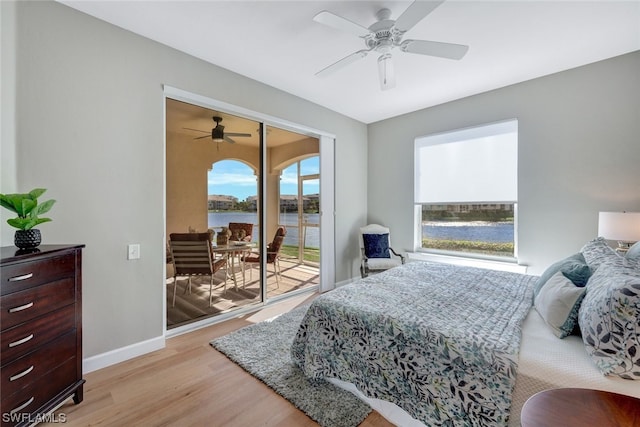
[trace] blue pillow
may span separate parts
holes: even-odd
[[[591,275],[591,269],[587,264],[584,257],[581,253],[576,253],[549,266],[543,273],[538,280],[534,288],[534,297],[537,296],[540,290],[547,281],[555,274],[560,271],[577,286],[581,287],[586,285],[587,280]]]
[[[390,258],[389,245],[389,233],[383,234],[363,234],[363,238],[365,254],[368,258]]]
[[[582,263],[578,261],[572,261],[574,262],[569,262],[562,266],[560,270],[564,276],[570,280],[575,286],[580,287],[584,287],[591,275],[591,269],[586,263]]]

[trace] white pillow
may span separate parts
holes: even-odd
[[[572,281],[563,275],[562,272],[556,272],[544,285],[539,292],[534,301],[534,306],[541,316],[550,327],[555,335],[560,338],[564,338],[571,334],[577,322],[580,304],[585,294],[586,287],[578,287],[574,285]]]
[[[640,241],[633,244],[626,253],[625,256],[628,260],[633,260],[637,262],[640,262]]]

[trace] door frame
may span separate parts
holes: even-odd
[[[299,229],[298,234],[298,256],[302,264],[304,264],[304,245],[306,238],[306,233],[304,217],[304,181],[319,180],[320,174],[301,175],[300,166],[302,161],[298,161],[298,194],[297,192],[298,200],[298,225]],[[319,153],[317,157],[321,157]]]
[[[163,85],[164,138],[163,191],[163,242],[167,242],[166,229],[166,99],[172,99],[214,110],[219,110],[251,120],[259,122],[261,127],[263,142],[265,138],[268,125],[319,139],[320,173],[320,276],[319,292],[323,292],[335,288],[335,179],[334,175],[335,155],[335,135],[324,131],[259,112],[170,86]],[[174,336],[234,317],[245,312],[255,311],[257,306],[242,307],[232,312],[210,317],[168,330],[166,326],[166,269],[163,271],[163,308],[162,325],[165,337]],[[262,208],[259,220],[261,224],[266,224],[266,210]],[[266,299],[266,288],[262,291],[265,297],[258,307],[262,307],[270,302]],[[265,257],[263,256],[261,270],[266,276],[266,268]],[[261,163],[264,171],[264,159]],[[259,232],[264,233],[262,226]]]

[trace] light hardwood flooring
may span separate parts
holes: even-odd
[[[315,422],[282,397],[210,346],[209,341],[244,326],[259,322],[291,309],[315,297],[309,295],[290,299],[264,308],[260,311],[168,339],[166,348],[85,375],[84,401],[77,406],[69,399],[55,414],[64,414],[66,426],[225,426],[235,427],[274,426],[318,426]],[[373,411],[360,426],[365,427],[388,427],[393,425]]]

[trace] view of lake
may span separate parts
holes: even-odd
[[[257,241],[259,231],[257,212],[208,212],[208,223],[210,228],[226,226],[231,222],[235,222],[250,223],[254,224],[254,231],[252,237],[252,241]],[[284,241],[286,245],[298,245],[298,235],[299,231],[297,227],[298,217],[296,213],[280,213],[280,224],[284,225],[287,229],[287,234]],[[319,227],[307,227],[305,231],[305,247],[319,248]],[[306,221],[311,224],[319,224],[319,214],[305,214]],[[267,236],[269,242],[274,236]]]
[[[463,240],[474,241],[497,242],[502,243],[514,241],[514,224],[511,222],[487,222],[483,221],[463,222],[432,222],[424,222],[422,226],[422,237],[445,240]]]
[[[463,222],[423,222],[422,229],[423,237],[447,240],[465,240],[507,243],[514,241],[514,225],[510,222],[487,222],[483,221]],[[253,240],[256,241],[259,232],[257,224],[258,220],[256,212],[209,212],[208,217],[209,227],[217,227],[228,226],[229,222],[242,222],[254,224]],[[280,213],[280,224],[287,226],[287,234],[285,238],[285,245],[297,245],[298,240],[297,213]],[[307,227],[305,231],[305,247],[319,248],[319,227]],[[319,214],[305,214],[308,223],[319,224]],[[267,236],[269,240],[273,237]]]

